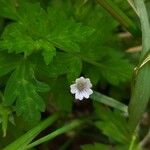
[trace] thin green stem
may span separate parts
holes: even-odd
[[[129,150],[135,150],[135,144],[137,137],[136,135],[133,135],[129,148]]]
[[[42,138],[41,138],[38,140],[28,145],[25,149],[25,150],[30,149],[38,145],[53,139],[54,138],[59,135],[69,131],[77,127],[81,124],[81,121],[79,120],[75,120],[69,124],[66,125],[58,129],[51,133],[46,136],[45,136]]]

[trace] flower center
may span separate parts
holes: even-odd
[[[81,82],[77,83],[77,88],[79,91],[83,91],[85,88],[85,83],[84,82]]]

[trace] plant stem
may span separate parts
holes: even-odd
[[[117,6],[114,2],[111,1],[113,0],[97,0],[98,3],[105,9],[122,25],[128,30],[132,33],[132,35],[136,36],[140,34],[139,33],[141,34],[140,30],[130,18],[118,7]]]
[[[48,135],[43,137],[44,138],[41,138],[38,140],[28,145],[25,149],[25,150],[30,149],[38,145],[53,139],[54,138],[59,135],[69,131],[77,127],[81,124],[81,121],[79,120],[75,120],[69,124],[62,127],[49,134]]]
[[[134,145],[137,137],[136,136],[135,134],[134,134],[131,141],[129,148],[129,150],[134,150],[135,149]]]

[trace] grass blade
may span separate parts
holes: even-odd
[[[131,128],[131,130],[134,130],[136,127],[141,117],[144,112],[150,98],[150,65],[147,63],[140,69],[137,75],[134,87],[133,88],[132,94],[129,106],[129,124]],[[142,43],[143,49],[141,55],[141,60],[142,60],[150,49],[150,26],[149,24],[147,12],[145,7],[144,0],[136,0],[134,1],[140,18],[142,31]]]
[[[128,108],[125,104],[121,103],[118,101],[112,98],[97,92],[94,92],[91,96],[90,98],[95,101],[102,103],[106,105],[117,109],[122,111],[126,113],[128,112]]]
[[[137,11],[133,0],[127,0],[128,2],[136,13],[138,16],[138,12]]]
[[[58,129],[51,133],[36,141],[28,145],[25,149],[25,150],[30,149],[38,145],[53,139],[54,138],[59,135],[69,131],[75,128],[80,125],[82,121],[78,120],[75,120],[70,123]]]
[[[123,11],[111,0],[97,0],[97,2],[111,14],[118,22],[128,30],[131,34],[135,36],[141,34],[141,31],[140,30],[136,25]]]
[[[53,121],[56,121],[58,117],[57,115],[54,115],[50,117],[45,120],[29,131],[18,139],[11,144],[4,148],[3,150],[23,150],[36,136],[42,131],[53,123],[55,122]]]

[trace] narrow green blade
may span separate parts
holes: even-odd
[[[111,0],[97,0],[98,3],[112,15],[117,21],[129,31],[132,35],[137,36],[135,35],[140,35],[141,33],[140,29],[137,26],[122,10]]]
[[[36,136],[42,131],[53,123],[55,122],[53,121],[56,121],[58,117],[57,115],[54,115],[50,117],[45,120],[29,131],[15,141],[3,149],[4,150],[23,150]]]
[[[101,103],[114,108],[122,111],[126,113],[128,112],[127,109],[128,111],[128,107],[124,104],[112,98],[97,92],[94,92],[91,96],[90,98],[93,100]]]
[[[64,127],[59,128],[53,132],[45,136],[30,144],[26,147],[25,146],[25,150],[30,149],[38,145],[51,140],[58,136],[59,135],[60,135],[69,131],[79,126],[84,121],[79,120],[76,120],[72,121],[72,122],[68,124],[63,126]]]
[[[141,117],[145,110],[147,105],[150,98],[150,67],[149,63],[146,63],[138,72],[138,73],[135,79],[135,84],[132,90],[132,94],[129,106],[129,124],[131,128],[131,131],[135,129],[139,122]],[[150,49],[150,26],[149,24],[147,12],[145,7],[144,0],[135,0],[134,2],[138,13],[140,18],[142,31],[142,46],[143,48],[141,56],[141,59],[142,61],[146,54]]]

